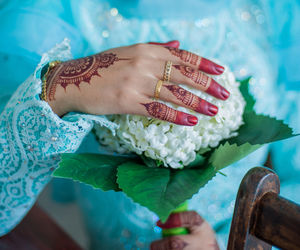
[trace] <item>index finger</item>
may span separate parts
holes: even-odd
[[[224,71],[224,67],[213,62],[203,57],[197,55],[188,51],[177,48],[167,46],[163,47],[170,51],[172,58],[169,59],[173,61],[174,61],[174,57],[182,63],[193,68],[195,68],[208,74],[217,75],[221,75]]]

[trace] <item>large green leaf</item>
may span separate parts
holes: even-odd
[[[218,170],[219,170],[243,158],[254,151],[258,149],[261,145],[252,145],[248,143],[243,144],[238,146],[237,144],[229,144],[227,141],[225,144],[221,145],[216,149],[214,151],[210,157],[209,162],[211,164]]]
[[[119,186],[123,191],[125,193],[136,202],[146,207],[157,214],[163,222],[164,222],[172,211],[182,203],[193,196],[202,187],[215,175],[215,170],[211,165],[204,169],[194,169],[174,170],[167,168],[150,168],[144,165],[128,163],[124,163],[118,167],[117,180]]]
[[[245,79],[240,81],[240,90],[246,102],[245,110],[243,111],[252,111],[255,103],[255,100],[251,94],[250,95],[249,88],[249,83],[251,79],[251,77]]]
[[[120,190],[116,181],[117,166],[129,160],[128,158],[122,157],[111,156],[98,154],[63,154],[62,159],[60,163],[58,168],[54,171],[53,176],[58,177],[73,179],[73,180],[88,184],[95,188],[99,188],[105,191],[110,190],[120,191]]]
[[[234,144],[241,145],[248,142],[253,145],[260,144],[264,144],[272,142],[289,138],[295,136],[291,128],[287,125],[283,123],[283,121],[263,115],[259,115],[254,112],[244,112],[243,119],[245,124],[240,127],[238,131],[238,136],[232,138],[228,140],[230,144]]]

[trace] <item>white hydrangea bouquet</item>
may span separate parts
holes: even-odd
[[[255,101],[248,91],[249,78],[240,82],[236,81],[234,74],[227,69],[221,76],[212,76],[215,80],[226,88],[232,95],[225,101],[221,101],[200,91],[182,86],[195,94],[219,107],[219,113],[213,117],[205,116],[184,108],[169,104],[170,106],[197,116],[199,121],[196,126],[190,127],[177,125],[147,117],[132,115],[112,115],[107,117],[112,121],[120,125],[115,136],[110,130],[95,126],[94,132],[100,144],[105,146],[114,153],[110,155],[104,154],[63,154],[60,165],[53,174],[57,177],[68,178],[88,184],[105,191],[109,190],[122,191],[134,201],[146,207],[157,214],[163,223],[168,216],[177,208],[196,193],[222,169],[246,156],[260,147],[264,144],[288,138],[294,136],[291,129],[281,121],[262,115],[256,114],[253,109]]]

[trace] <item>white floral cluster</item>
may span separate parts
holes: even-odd
[[[194,126],[183,126],[177,125],[147,117],[132,115],[113,115],[109,117],[110,120],[120,125],[115,137],[109,130],[100,127],[96,127],[96,133],[100,143],[106,146],[111,150],[122,154],[132,152],[132,151],[138,154],[142,154],[153,159],[162,161],[165,167],[177,168],[181,168],[189,164],[195,159],[197,151],[211,147],[216,147],[221,140],[237,135],[236,131],[243,123],[242,117],[245,105],[245,101],[239,89],[239,84],[236,80],[233,73],[226,67],[224,73],[219,76],[212,76],[216,81],[227,89],[230,93],[230,97],[225,101],[219,100],[201,91],[180,84],[180,86],[192,92],[198,96],[217,106],[219,110],[216,116],[212,117],[203,115],[176,105],[168,103],[169,106],[181,111],[192,114],[198,117],[198,124]]]

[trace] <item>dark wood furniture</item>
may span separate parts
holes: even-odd
[[[71,239],[70,236],[65,233],[42,209],[35,205],[25,217],[22,221],[13,231],[6,235],[0,238],[0,249],[3,250],[77,250],[81,249],[80,246]]]
[[[238,192],[235,207],[228,243],[228,250],[259,249],[257,250],[271,249],[271,245],[284,249],[293,250],[300,249],[300,206],[280,196],[279,195],[280,183],[277,175],[270,169],[261,167],[257,167],[250,170],[246,175],[242,181]]]

